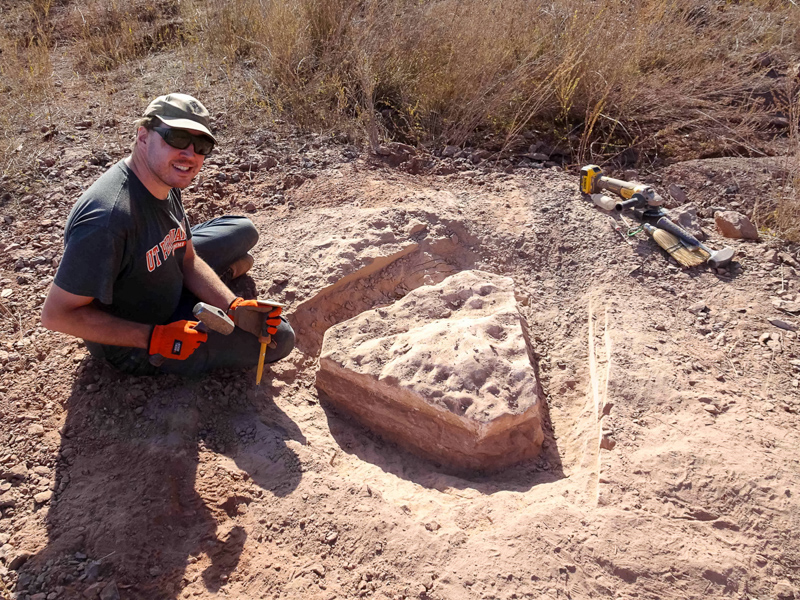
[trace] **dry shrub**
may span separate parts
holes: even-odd
[[[49,47],[51,43],[50,31],[46,23],[50,5],[38,2],[30,5],[24,5],[3,13],[7,20],[0,34],[0,153],[2,157],[2,173],[10,172],[10,165],[23,161],[25,154],[17,149],[21,136],[27,132],[31,115],[36,107],[47,103],[52,96],[52,67]]]
[[[576,0],[536,3],[520,0],[218,0],[194,6],[193,21],[198,36],[220,60],[242,64],[257,72],[265,103],[290,112],[299,123],[320,128],[358,119],[368,129],[379,124],[387,136],[418,143],[470,143],[513,149],[523,131],[541,132],[571,148],[578,162],[628,153],[633,161],[640,156],[630,148],[710,156],[755,153],[765,108],[753,91],[764,82],[752,59],[768,48],[777,62],[800,49],[800,10],[780,2],[717,3],[694,0],[600,0],[590,3]],[[683,140],[665,147],[661,140]]]
[[[797,74],[798,80],[795,90],[794,101],[789,112],[791,126],[792,153],[787,159],[787,179],[781,191],[774,217],[774,229],[779,236],[791,241],[800,243],[800,67]]]
[[[66,27],[77,40],[75,49],[76,65],[81,70],[107,70],[134,58],[175,45],[182,40],[182,23],[178,17],[179,7],[177,0],[150,0],[140,1],[118,0],[93,0],[83,5],[75,5],[70,12]]]

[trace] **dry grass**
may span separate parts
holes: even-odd
[[[105,72],[133,59],[178,45],[247,83],[251,99],[271,117],[282,116],[307,129],[355,131],[373,144],[388,138],[437,148],[446,143],[517,152],[540,140],[565,152],[572,162],[644,163],[657,157],[685,158],[768,153],[772,136],[798,135],[774,126],[773,115],[790,110],[795,92],[783,93],[767,74],[770,69],[785,75],[800,52],[800,10],[793,0],[714,1],[710,0],[555,0],[545,3],[522,0],[92,0],[28,0],[9,14],[25,25],[6,27],[0,34],[2,92],[10,100],[0,111],[1,122],[14,132],[33,98],[45,96],[52,69],[48,49],[68,47],[76,70],[83,73]],[[787,223],[795,217],[781,209],[774,220]]]
[[[790,241],[800,243],[800,81],[798,81],[795,91],[794,101],[789,112],[793,153],[788,160],[787,170],[788,176],[779,198],[774,216],[774,230],[782,237]]]
[[[198,38],[222,60],[243,62],[258,71],[260,87],[272,106],[291,111],[294,119],[313,127],[335,126],[355,118],[368,126],[377,110],[385,135],[416,143],[468,143],[509,148],[524,130],[541,131],[571,147],[576,162],[616,155],[634,148],[680,153],[683,145],[662,145],[661,138],[689,138],[697,154],[759,153],[752,138],[762,120],[760,105],[753,95],[761,76],[752,59],[768,49],[779,61],[800,49],[800,12],[789,3],[706,4],[695,0],[643,0],[633,3],[617,0],[588,3],[576,0],[541,3],[513,0],[366,1],[362,0],[216,0],[194,16]]]
[[[4,166],[2,173],[8,172],[11,165],[25,161],[25,154],[19,145],[20,135],[28,133],[28,120],[35,110],[48,104],[52,96],[52,65],[51,60],[52,26],[49,22],[51,5],[45,0],[38,0],[4,12],[4,26],[0,31],[0,152]]]
[[[77,40],[75,47],[76,67],[84,71],[99,71],[108,70],[131,59],[173,46],[182,40],[182,23],[179,18],[179,3],[175,0],[163,0],[158,2],[151,0],[90,0],[81,6],[76,4],[68,13],[65,26]]]

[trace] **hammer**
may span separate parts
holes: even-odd
[[[224,310],[203,302],[198,302],[193,309],[193,315],[209,329],[225,335],[229,335],[233,332],[235,327],[234,323]]]
[[[210,330],[226,335],[232,333],[235,327],[234,323],[223,310],[204,302],[198,302],[194,307],[192,312],[195,318],[200,322],[196,328],[197,331],[204,333]],[[149,359],[150,363],[157,367],[161,366],[165,359],[159,354],[151,355]]]
[[[700,248],[709,255],[707,262],[709,266],[715,268],[727,266],[732,260],[735,254],[734,248],[726,247],[716,252],[701,242],[692,235],[665,217],[661,217],[656,223],[657,227],[671,233],[680,239],[685,245],[691,249]]]

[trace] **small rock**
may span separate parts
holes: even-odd
[[[706,306],[704,302],[698,302],[693,304],[687,308],[688,312],[697,315],[702,312],[708,312],[709,310],[707,306]]]
[[[675,183],[670,183],[667,190],[674,200],[680,204],[684,204],[688,201],[688,197],[683,189]]]
[[[714,213],[715,224],[722,235],[729,238],[758,240],[759,236],[758,231],[749,219],[744,215],[735,211],[719,211]]]
[[[326,570],[325,572],[325,567],[321,564],[316,564],[312,566],[311,567],[311,571],[318,575],[320,577],[324,577]]]
[[[92,582],[97,581],[100,575],[101,563],[98,561],[92,561],[85,567],[84,573],[86,576],[86,582]]]
[[[410,222],[407,229],[409,237],[416,234],[426,229],[427,225],[423,222],[415,219]]]
[[[337,540],[338,538],[338,532],[334,531],[330,531],[326,536],[325,539],[325,543],[333,545]]]
[[[89,599],[96,598],[105,584],[101,582],[97,582],[92,584],[85,589],[83,593],[84,597]]]
[[[781,329],[794,332],[798,329],[796,325],[779,319],[769,319],[770,324]]]
[[[436,522],[432,521],[425,524],[425,526],[426,530],[431,531],[436,531],[440,529],[440,525]]]
[[[256,211],[256,206],[254,202],[250,201],[245,205],[244,209],[246,212],[253,213]]]
[[[15,555],[7,565],[8,569],[13,571],[17,570],[24,565],[27,560],[33,555],[29,552],[25,551],[20,551]]]
[[[781,311],[794,314],[795,313],[800,313],[800,302],[785,301],[780,299],[776,299],[772,301],[773,306]]]
[[[450,145],[446,145],[442,152],[442,157],[447,158],[453,157],[458,153],[460,149],[456,146]]]
[[[616,445],[616,440],[611,436],[614,435],[610,432],[603,432],[603,436],[602,434],[600,444],[601,449],[609,450],[613,450]]]
[[[270,156],[265,156],[267,157],[263,158],[260,164],[260,168],[264,170],[268,170],[277,166],[278,162],[274,157]]]
[[[781,252],[777,254],[781,261],[797,269],[800,269],[800,263],[796,260],[790,255],[786,252]]]
[[[9,288],[5,288],[7,289],[3,289],[0,293],[0,298],[6,298],[10,297],[13,293],[13,289]]]
[[[23,463],[19,463],[8,471],[4,471],[0,476],[5,479],[23,479],[27,477],[28,473],[27,466]]]
[[[260,163],[256,161],[245,161],[239,165],[240,171],[245,172],[257,172],[260,167]]]
[[[48,491],[41,492],[35,495],[34,496],[34,501],[38,504],[44,504],[50,501],[52,497],[53,493],[51,490],[46,490]]]
[[[481,149],[476,151],[470,155],[470,161],[474,164],[478,164],[486,158],[492,153],[484,149]]]
[[[116,583],[112,580],[104,587],[100,593],[100,600],[120,600],[120,595]]]
[[[699,240],[702,241],[707,238],[701,227],[697,214],[697,208],[692,204],[685,204],[669,211],[672,218],[679,225]]]
[[[781,580],[775,585],[774,590],[775,597],[779,600],[794,600],[797,596],[797,589],[787,580]]]
[[[27,430],[27,434],[30,435],[40,436],[44,434],[44,428],[41,424],[35,423],[29,426]]]
[[[726,186],[723,192],[726,195],[731,195],[738,194],[740,189],[738,185],[738,184],[735,183],[728,186]]]
[[[92,393],[99,391],[100,387],[97,383],[92,383],[87,385],[85,389],[86,389],[87,392]]]
[[[769,340],[771,339],[771,335],[770,332],[763,332],[759,337],[759,343],[762,345],[766,345]]]

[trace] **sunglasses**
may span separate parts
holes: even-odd
[[[196,154],[205,156],[210,154],[214,147],[214,142],[208,137],[204,135],[195,135],[185,130],[165,127],[154,127],[153,130],[157,132],[169,146],[178,149],[186,149],[191,143]]]

